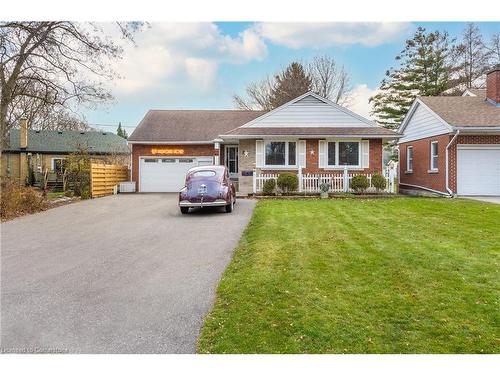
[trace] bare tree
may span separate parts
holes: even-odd
[[[314,58],[311,62],[304,64],[306,67],[306,76],[312,80],[311,90],[319,95],[331,100],[341,105],[348,106],[351,99],[351,91],[350,76],[344,66],[339,66],[333,57],[325,56],[319,56]],[[273,76],[268,76],[260,81],[250,83],[245,90],[246,96],[234,95],[233,100],[237,108],[251,110],[270,110],[274,108],[272,97],[277,85],[277,77],[283,76],[286,70],[291,65],[288,65]]]
[[[8,130],[14,125],[9,119],[9,114],[15,113],[11,107],[19,103],[19,97],[28,97],[32,99],[33,109],[40,109],[46,105],[56,108],[69,108],[74,105],[102,103],[111,99],[111,95],[104,83],[117,77],[116,73],[110,68],[110,62],[121,56],[122,48],[107,36],[101,27],[92,23],[58,22],[0,22],[0,134],[4,142]],[[125,38],[130,38],[133,31],[139,27],[137,23],[119,24],[119,32]]]
[[[237,108],[248,110],[263,110],[268,111],[272,109],[271,103],[271,94],[274,84],[274,80],[268,76],[261,81],[250,83],[245,90],[246,94],[246,98],[236,94],[233,96],[233,100]]]
[[[325,55],[323,56],[316,56],[308,65],[309,74],[312,78],[313,82],[313,91],[317,93],[317,94],[330,100],[337,104],[344,105],[348,104],[351,98],[351,93],[350,76],[344,66],[339,66],[333,57]]]
[[[480,87],[482,83],[480,80],[488,69],[490,57],[490,54],[483,41],[482,35],[478,27],[473,23],[469,23],[463,32],[463,37],[461,42],[457,47],[458,57],[460,61],[458,69],[459,76],[460,74],[459,82],[467,88]]]
[[[487,48],[490,52],[490,64],[494,66],[500,64],[500,33],[496,33],[492,35],[491,40]]]

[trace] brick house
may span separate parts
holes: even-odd
[[[417,97],[398,130],[403,136],[399,141],[400,160],[399,165],[399,190],[422,190],[444,195],[500,195],[500,65],[487,73],[486,90],[468,90],[461,96]]]
[[[382,145],[384,141],[397,139],[400,135],[390,130],[383,128],[355,113],[313,93],[307,93],[269,112],[229,110],[215,111],[149,111],[128,139],[132,147],[132,178],[137,184],[138,192],[176,192],[182,188],[186,171],[196,165],[224,164],[228,167],[231,177],[236,182],[240,194],[250,194],[254,192],[253,180],[255,173],[268,172],[276,173],[285,171],[309,173],[342,171],[346,168],[353,173],[373,173],[382,171]]]

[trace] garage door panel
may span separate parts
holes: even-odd
[[[500,195],[500,147],[491,146],[481,147],[468,146],[467,148],[459,148],[457,155],[457,191],[459,195]]]
[[[179,192],[184,185],[185,177],[186,174],[189,169],[198,165],[199,161],[210,162],[210,158],[141,158],[140,163],[140,192]]]

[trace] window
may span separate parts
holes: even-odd
[[[336,142],[328,142],[328,148],[327,152],[328,156],[328,165],[336,165]]]
[[[432,143],[431,141],[431,148],[430,153],[431,151],[430,160],[430,169],[433,171],[437,171],[438,169],[438,143],[437,141],[433,141]]]
[[[65,159],[63,158],[52,158],[52,170],[56,172],[62,173],[64,170],[66,163]]]
[[[197,171],[192,174],[193,177],[212,177],[216,175],[217,174],[213,171],[203,170],[201,171]]]
[[[331,167],[351,166],[358,167],[360,166],[360,142],[356,141],[331,141],[327,143],[327,165]]]
[[[359,165],[359,142],[339,142],[339,165],[355,165],[355,166]]]
[[[265,162],[266,166],[296,166],[296,142],[274,141],[270,142],[266,142],[265,149]]]
[[[413,170],[413,146],[407,146],[407,158],[406,163],[407,161],[406,170],[408,172],[412,172]]]

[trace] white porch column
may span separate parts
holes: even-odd
[[[347,167],[344,167],[343,176],[343,190],[344,192],[348,192],[349,190],[349,180],[348,171]]]
[[[216,165],[220,165],[220,144],[222,141],[222,139],[215,139],[214,142],[214,150],[217,150],[213,153],[215,154],[214,159],[214,164]]]

